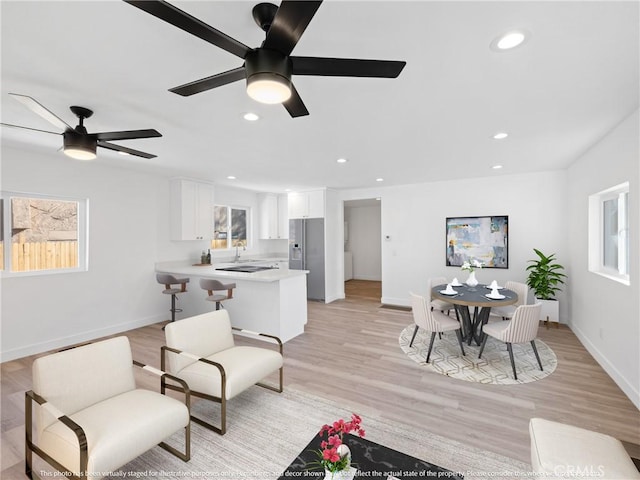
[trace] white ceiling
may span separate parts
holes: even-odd
[[[292,54],[296,55],[404,60],[408,64],[397,79],[297,77],[292,78],[311,115],[292,120],[283,107],[257,104],[246,95],[243,81],[185,98],[169,92],[170,88],[242,65],[240,59],[121,1],[0,1],[2,28],[1,113],[3,122],[49,130],[53,127],[11,98],[8,92],[30,95],[73,126],[76,122],[69,105],[87,106],[96,112],[85,124],[90,132],[154,128],[164,134],[162,138],[113,142],[159,155],[153,160],[125,157],[101,148],[96,162],[209,180],[221,184],[267,191],[320,187],[355,188],[518,173],[565,168],[639,106],[639,3],[606,1],[562,2],[475,2],[324,1]],[[251,18],[252,1],[174,1],[176,6],[249,46],[258,47],[264,35]],[[2,127],[2,144],[59,155],[62,137]],[[517,26],[533,33],[527,43],[511,51],[496,53],[488,45],[500,34]],[[261,121],[250,123],[241,117],[247,110],[260,114]],[[499,130],[511,135],[500,142],[491,138]],[[348,164],[336,164],[338,157],[349,158]],[[491,170],[493,164],[503,164],[502,170]]]

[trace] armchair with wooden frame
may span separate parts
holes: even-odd
[[[226,434],[226,402],[253,385],[257,385],[278,392],[283,392],[283,347],[280,339],[274,336],[232,327],[227,309],[221,309],[192,317],[167,325],[165,331],[166,344],[161,349],[161,369],[165,369],[188,384],[192,396],[206,399],[220,404],[220,427],[191,414],[191,420],[220,434]],[[252,346],[235,346],[234,333],[275,344],[278,350]],[[183,387],[167,378],[162,382],[161,393],[166,389],[182,391]],[[262,379],[278,371],[279,381],[278,387],[263,383]]]

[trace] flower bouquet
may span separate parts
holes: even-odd
[[[351,467],[351,453],[347,445],[342,442],[344,434],[355,433],[364,438],[365,432],[361,427],[361,417],[352,413],[351,420],[346,422],[342,418],[330,425],[326,424],[320,429],[319,436],[323,439],[317,452],[318,458],[317,465],[325,470],[325,480],[350,479],[354,477],[356,472],[355,468]]]
[[[462,271],[466,270],[469,271],[469,276],[466,282],[469,287],[474,287],[479,283],[475,276],[475,269],[481,269],[484,265],[476,259],[471,262],[465,261],[461,267]]]

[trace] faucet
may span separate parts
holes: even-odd
[[[234,259],[234,263],[238,263],[240,259],[239,246],[240,245],[236,244],[236,251]],[[246,247],[243,246],[243,251],[246,250]]]

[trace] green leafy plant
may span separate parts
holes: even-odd
[[[556,293],[561,290],[560,285],[564,284],[565,273],[560,272],[565,268],[556,262],[555,253],[547,256],[540,251],[534,248],[534,251],[539,258],[535,260],[528,260],[531,264],[525,269],[529,272],[527,280],[527,285],[535,292],[535,296],[539,299],[548,300],[555,300]]]

